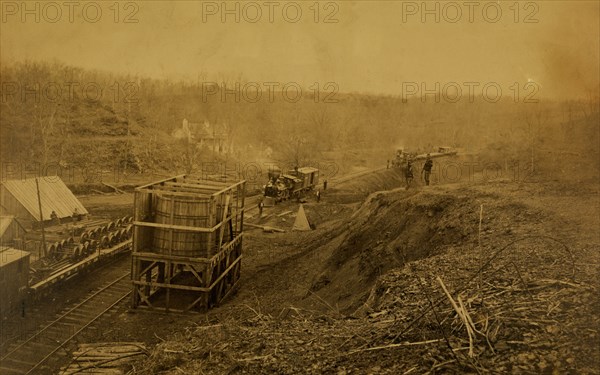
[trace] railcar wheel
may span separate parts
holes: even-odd
[[[66,250],[63,246],[62,244],[57,242],[56,244],[55,242],[56,248],[56,249],[53,255],[51,256],[54,258],[58,256],[62,256],[62,253]]]
[[[46,254],[47,257],[52,257],[55,255],[57,246],[57,243],[53,243],[47,247]]]
[[[87,241],[83,244],[83,249],[82,253],[83,256],[87,256],[90,255],[90,243],[91,242]]]
[[[71,260],[74,261],[78,260],[80,258],[82,250],[82,246],[81,244],[77,244],[79,245],[75,246],[71,255]]]
[[[102,236],[99,243],[101,249],[103,249],[108,248],[109,240],[108,236]]]
[[[98,248],[98,241],[94,240],[91,240],[89,244],[88,250],[92,253],[96,251]]]

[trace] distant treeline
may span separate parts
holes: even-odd
[[[400,147],[417,152],[429,151],[443,145],[474,151],[494,160],[534,159],[548,151],[579,153],[586,156],[598,154],[598,99],[558,102],[541,100],[537,103],[516,102],[512,97],[502,97],[495,104],[479,98],[470,101],[467,96],[454,103],[430,95],[405,100],[400,96],[382,96],[339,92],[336,83],[322,83],[317,86],[301,87],[294,83],[262,83],[231,79],[176,82],[86,70],[58,63],[28,62],[2,63],[0,73],[2,84],[0,120],[1,154],[2,162],[22,162],[59,163],[70,166],[109,165],[125,161],[138,170],[183,168],[192,171],[201,160],[229,158],[244,161],[268,158],[298,164],[350,150],[376,150],[373,157],[384,158]],[[226,133],[227,155],[214,155],[211,150],[199,150],[185,139],[176,139],[172,135],[185,118],[188,122],[218,124]]]

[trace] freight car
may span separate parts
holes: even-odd
[[[18,309],[27,295],[29,264],[30,254],[25,251],[3,246],[0,246],[0,297],[0,319],[4,318],[10,313]]]
[[[299,198],[306,192],[312,190],[319,183],[319,169],[312,167],[303,167],[290,170],[285,175],[279,171],[273,171],[269,172],[269,181],[265,187],[263,196],[275,199],[276,202],[286,200],[292,198]]]
[[[46,251],[36,246],[42,246],[37,237],[39,233],[28,231],[29,240],[26,241],[30,251],[0,246],[0,305],[0,319],[16,311],[24,300],[41,298],[55,285],[70,278],[83,270],[87,270],[102,261],[131,250],[132,216],[127,216],[114,221],[100,220],[88,220],[80,222],[84,226],[80,235],[73,235],[73,231],[67,231],[65,226],[53,226],[46,228]]]

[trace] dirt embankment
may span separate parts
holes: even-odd
[[[324,200],[329,203],[342,204],[353,204],[361,202],[371,194],[378,191],[394,189],[404,185],[404,177],[399,169],[393,168],[378,171],[347,180],[340,184],[330,183],[329,187],[324,193]]]
[[[403,191],[374,193],[353,216],[347,227],[346,236],[340,246],[336,245],[323,270],[310,288],[331,304],[346,312],[351,312],[362,304],[376,279],[388,271],[412,261],[432,256],[441,252],[448,246],[460,244],[465,247],[476,231],[477,225],[476,206],[466,196],[458,197],[447,194],[429,194],[410,191]]]

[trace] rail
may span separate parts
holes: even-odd
[[[130,273],[128,272],[90,295],[76,305],[42,328],[24,341],[18,344],[0,359],[0,373],[5,374],[30,374],[37,369],[59,350],[66,345],[91,324],[112,309],[130,294]],[[72,332],[67,338],[57,340],[57,331],[52,332],[52,328],[57,328],[59,333]],[[68,320],[76,322],[68,324]]]

